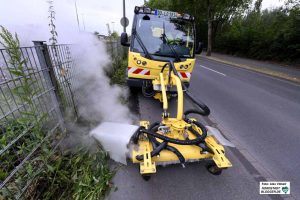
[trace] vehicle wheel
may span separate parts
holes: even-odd
[[[151,177],[151,175],[142,175],[142,177],[145,181],[149,181]]]
[[[214,162],[210,162],[212,163],[209,163],[206,167],[209,172],[214,175],[220,175],[222,173],[222,169],[218,168]]]
[[[150,98],[154,96],[156,92],[153,90],[153,86],[151,85],[147,85],[149,86],[143,86],[142,89],[142,93],[144,97]]]
[[[137,94],[139,92],[139,88],[130,86],[129,89],[130,93],[133,94]]]

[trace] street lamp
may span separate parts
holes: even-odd
[[[115,22],[111,22],[112,24],[112,31],[114,32],[115,31],[114,26]]]

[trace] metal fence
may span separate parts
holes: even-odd
[[[0,200],[5,199],[18,199],[26,196],[34,181],[45,165],[50,152],[59,144],[65,133],[65,129],[63,115],[68,115],[69,118],[76,119],[77,113],[74,98],[74,87],[76,83],[75,63],[71,55],[71,45],[58,45],[48,46],[42,42],[34,42],[34,47],[24,47],[17,49],[16,55],[12,54],[8,49],[0,49],[0,157]]]
[[[118,40],[114,40],[110,41],[111,40],[106,41],[106,45],[108,54],[111,56],[111,57],[113,61],[116,57],[120,56],[124,56],[123,57],[128,53],[128,48],[122,46],[120,43],[119,38]]]

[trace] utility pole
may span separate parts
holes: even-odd
[[[85,32],[85,25],[84,18],[84,14],[82,14],[82,19],[84,30]]]
[[[123,0],[123,16],[124,20],[126,16],[125,9],[125,0]],[[126,26],[123,26],[123,32],[126,32]]]
[[[79,20],[77,7],[76,0],[75,1],[75,8],[77,20],[78,28],[80,32],[80,27]]]

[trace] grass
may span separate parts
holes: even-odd
[[[107,154],[98,146],[96,151],[92,152],[85,148],[81,148],[62,152],[57,151],[49,160],[52,165],[47,165],[46,169],[42,173],[35,184],[36,186],[36,191],[33,197],[36,198],[48,200],[53,199],[70,199],[81,200],[85,199],[89,200],[100,199],[105,193],[105,192],[111,185],[110,181],[113,175],[110,171],[107,162]]]
[[[116,84],[121,86],[125,86],[126,84],[126,70],[128,65],[127,62],[127,54],[123,54],[123,56],[120,55],[118,56],[113,57],[112,64],[111,68],[107,71],[106,70],[106,75],[110,78],[111,84]],[[121,53],[123,52],[118,52]]]
[[[125,85],[126,83],[126,75],[127,63],[127,59],[118,58],[113,64],[115,67],[114,66],[114,71],[111,77],[111,82],[114,84],[121,85]]]
[[[33,149],[36,149],[29,160],[24,162],[12,179],[0,190],[0,199],[15,199],[16,196],[20,195],[19,190],[28,186],[23,197],[26,199],[69,199],[81,200],[85,199],[89,200],[100,199],[111,185],[112,172],[110,172],[107,162],[107,155],[98,145],[95,151],[91,152],[86,148],[80,148],[64,150],[60,148],[55,148],[61,140],[62,136],[56,137],[63,134],[55,130],[50,137],[47,137],[48,129],[45,129],[46,122],[49,125],[47,113],[41,113],[34,101],[34,97],[42,92],[31,74],[35,73],[32,68],[23,68],[28,64],[26,59],[22,59],[20,48],[20,44],[17,35],[13,36],[8,30],[1,26],[0,37],[1,43],[6,49],[10,58],[8,69],[9,73],[17,77],[22,77],[23,85],[16,82],[16,86],[12,90],[14,97],[27,106],[27,110],[20,112],[20,116],[7,120],[5,124],[1,122],[0,133],[0,149],[4,148],[22,132],[26,131],[26,137],[25,135],[16,142],[13,150],[9,149],[0,155],[0,181],[5,180],[9,175],[23,160]]]
[[[12,117],[8,116],[5,120],[1,129],[0,139],[1,145],[1,150],[12,144],[11,146],[1,153],[0,158],[1,163],[0,174],[0,181],[8,179],[6,186],[0,190],[0,198],[11,199],[20,194],[20,188],[24,188],[27,182],[35,173],[34,168],[40,167],[41,162],[34,162],[30,163],[24,160],[26,157],[35,153],[39,146],[45,138],[45,133],[43,129],[43,125],[46,121],[48,117],[47,113],[40,112],[34,100],[34,97],[42,92],[34,76],[35,70],[27,65],[27,59],[22,57],[22,53],[20,49],[20,43],[17,35],[12,35],[8,30],[1,26],[0,38],[1,38],[0,44],[5,48],[9,59],[6,68],[12,77],[11,81],[14,82],[14,86],[11,90],[13,97],[17,102],[21,102],[25,109],[23,110],[19,110],[19,115]],[[13,178],[9,179],[9,176],[14,173],[14,169],[16,172]],[[16,81],[15,77],[21,77],[21,81]],[[12,141],[20,135],[22,135],[14,142]],[[41,155],[40,160],[44,159]]]

